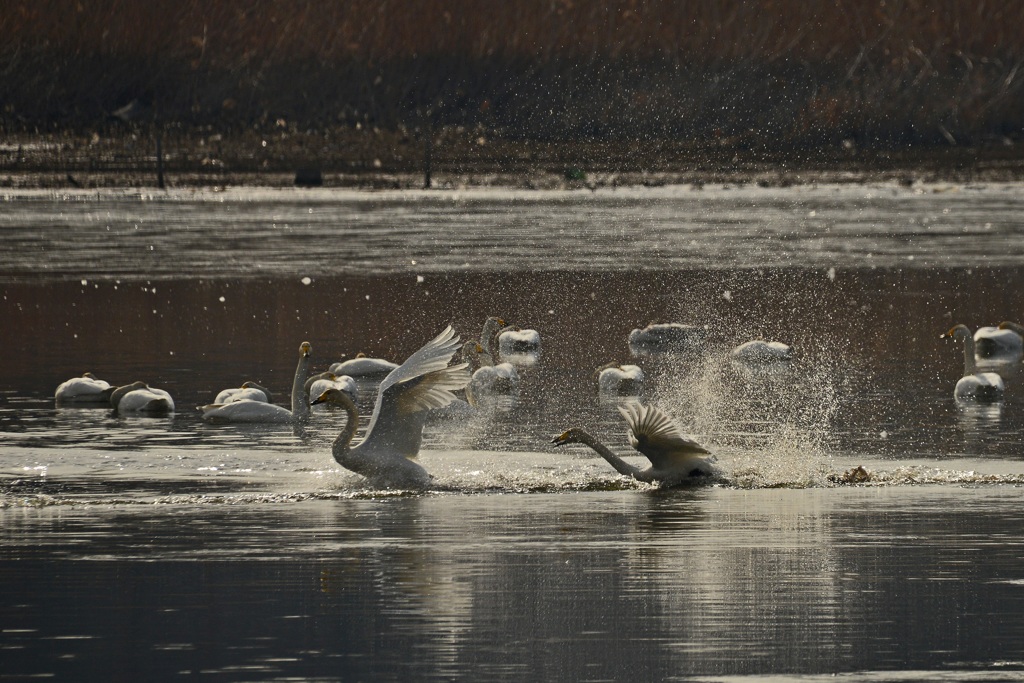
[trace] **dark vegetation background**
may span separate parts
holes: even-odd
[[[506,172],[562,169],[567,173],[719,169],[756,162],[806,167],[842,164],[944,163],[960,170],[981,160],[1016,169],[1024,136],[1024,3],[1014,0],[646,0],[217,0],[7,0],[0,14],[0,126],[7,142],[0,162],[7,171],[53,167],[81,172],[124,169],[150,153],[155,121],[163,132],[169,172],[287,171],[303,165],[341,173],[415,171],[423,166],[427,130],[432,132],[431,163],[450,172]],[[111,115],[132,102],[128,124]]]

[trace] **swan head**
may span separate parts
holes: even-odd
[[[970,330],[963,324],[957,324],[951,328],[945,333],[939,336],[944,339],[950,338],[953,339],[959,339],[966,338],[973,339],[973,336]]]
[[[338,389],[334,388],[330,388],[325,391],[319,396],[311,402],[311,406],[323,404],[328,404],[342,406],[346,406],[351,404],[351,399],[345,393]]]
[[[560,446],[573,443],[583,443],[584,433],[581,429],[576,428],[572,428],[551,439],[551,443],[556,446]]]
[[[307,341],[303,341],[299,348],[300,357],[309,357],[311,353],[312,349],[311,344]]]

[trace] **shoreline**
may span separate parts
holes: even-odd
[[[351,135],[342,140],[319,134],[238,135],[198,135],[176,130],[161,137],[164,188],[277,187],[301,186],[358,189],[422,189],[428,184],[438,190],[480,187],[523,189],[587,189],[652,186],[722,184],[779,187],[813,184],[855,184],[892,182],[907,186],[920,183],[1024,182],[1024,147],[1012,144],[911,148],[900,150],[868,149],[846,146],[810,149],[752,149],[733,146],[705,147],[682,141],[557,142],[472,138],[444,129],[427,146],[423,139],[382,131]],[[0,189],[129,188],[159,188],[156,136],[141,129],[135,133],[88,137],[69,133],[10,137],[0,143]]]

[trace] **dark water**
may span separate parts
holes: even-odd
[[[597,193],[348,194],[250,191],[168,195],[24,193],[0,202],[0,347],[7,357],[0,366],[0,678],[136,679],[200,676],[207,680],[388,679],[718,680],[773,675],[811,680],[837,673],[856,680],[1024,678],[1021,512],[1024,418],[1017,363],[999,366],[1008,386],[1005,401],[991,405],[957,405],[951,391],[963,371],[962,350],[939,335],[958,321],[974,327],[1024,317],[1024,205],[1018,186],[683,189]],[[418,494],[374,490],[332,461],[329,443],[342,424],[338,414],[318,411],[302,437],[283,426],[205,425],[195,409],[226,387],[257,379],[285,401],[300,341],[311,341],[317,369],[361,351],[400,361],[449,323],[470,339],[490,314],[541,332],[540,362],[525,368],[519,401],[489,412],[439,414],[428,423],[422,460],[439,490]],[[589,451],[548,447],[551,436],[574,424],[586,427],[623,455],[630,453],[615,405],[597,396],[595,368],[629,360],[643,365],[648,379],[643,398],[665,408],[716,455],[723,478],[713,487],[671,491],[625,480]],[[56,384],[88,370],[118,385],[140,378],[172,392],[178,410],[167,418],[123,418],[98,410],[54,407]],[[709,341],[694,353],[633,359],[625,340],[632,328],[665,320],[706,326]],[[747,368],[727,359],[730,347],[756,337],[792,343],[798,358],[782,370]],[[838,485],[837,476],[859,464],[872,474],[860,487]],[[374,387],[366,385],[359,403],[371,407]]]

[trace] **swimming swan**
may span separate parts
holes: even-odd
[[[486,353],[483,348],[478,342],[468,341],[462,346],[462,360],[467,362],[472,376],[466,387],[466,395],[468,403],[474,406],[478,406],[481,399],[485,400],[489,397],[500,395],[513,395],[518,391],[520,379],[518,371],[511,363],[506,362],[495,364],[491,355]]]
[[[485,354],[489,355],[492,359],[497,358],[498,352],[498,336],[508,325],[504,319],[496,316],[491,316],[486,319],[481,332],[480,340],[480,344]]]
[[[119,414],[140,414],[163,415],[174,412],[175,408],[174,401],[167,391],[149,387],[145,382],[138,381],[119,387],[110,394],[110,405]]]
[[[310,411],[304,388],[311,361],[311,345],[304,341],[299,348],[299,359],[294,376],[291,397],[291,410],[273,404],[251,399],[243,399],[221,404],[216,403],[197,407],[202,413],[202,419],[211,422],[250,423],[281,423],[302,422],[308,419]]]
[[[598,383],[599,393],[606,394],[636,396],[642,392],[644,379],[644,372],[638,365],[626,364],[620,365],[612,363],[598,369]]]
[[[115,388],[107,382],[96,378],[92,373],[86,372],[80,377],[72,378],[60,384],[55,391],[55,400],[57,405],[65,405],[69,404],[86,405],[90,404],[105,406],[109,404],[111,395]]]
[[[645,471],[624,461],[590,434],[579,428],[572,428],[552,440],[553,445],[560,446],[570,443],[582,443],[593,449],[607,461],[620,473],[648,483],[660,482],[661,486],[670,486],[688,480],[692,477],[713,474],[713,468],[708,459],[702,456],[709,454],[708,450],[684,436],[669,416],[656,407],[632,403],[618,407],[629,428],[628,437],[631,446],[646,457],[653,465]]]
[[[312,404],[330,403],[343,407],[348,415],[345,426],[333,443],[332,450],[335,460],[344,467],[365,477],[376,487],[409,489],[430,487],[431,477],[424,468],[411,460],[419,452],[424,421],[428,410],[445,407],[457,399],[452,392],[464,388],[470,380],[466,363],[448,365],[458,348],[459,338],[449,325],[444,331],[413,354],[385,378],[378,389],[375,407],[363,440],[355,446],[350,446],[358,426],[359,414],[356,406],[347,395],[336,389],[330,389],[319,396]]]
[[[999,374],[992,372],[977,372],[974,339],[969,329],[963,324],[957,324],[939,338],[962,339],[964,344],[964,375],[957,383],[954,390],[954,398],[960,401],[971,401],[988,402],[1002,400],[1005,390],[1003,381]]]
[[[213,403],[218,404],[222,404],[245,399],[260,401],[266,403],[273,403],[273,398],[271,392],[267,389],[254,382],[246,381],[239,387],[226,389],[218,393]]]

